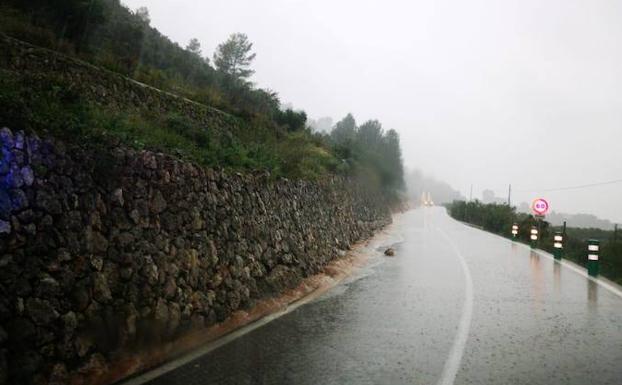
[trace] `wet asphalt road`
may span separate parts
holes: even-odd
[[[395,218],[395,224],[383,235],[370,244],[367,250],[373,256],[369,266],[327,294],[189,363],[152,380],[149,385],[262,384],[524,384],[622,384],[622,297],[543,255],[533,253],[526,247],[466,226],[451,219],[442,208],[427,208],[408,212]],[[383,257],[380,251],[390,245],[396,248],[396,257]]]

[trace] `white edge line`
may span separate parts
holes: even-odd
[[[334,284],[324,290],[312,292],[298,300],[287,305],[283,310],[270,314],[237,329],[211,342],[208,342],[205,346],[196,348],[174,360],[165,363],[143,373],[117,383],[117,385],[140,385],[153,380],[192,361],[237,339],[268,323],[289,313],[306,304],[315,300],[344,282],[349,277],[345,276],[342,280],[335,281]],[[375,249],[365,246],[362,251],[372,251]],[[383,244],[380,240],[377,244]]]
[[[549,253],[541,249],[531,249],[530,246],[523,243],[514,241],[497,234],[485,230],[481,230],[467,225],[452,218],[455,222],[462,224],[467,229],[481,232],[517,245],[524,248],[535,252],[539,255],[552,260],[557,263],[583,277],[590,281],[594,282],[618,297],[622,298],[622,290],[618,289],[614,283],[610,283],[601,278],[595,278],[588,275],[585,269],[567,260],[561,259],[562,260],[557,260]]]
[[[587,273],[585,269],[576,265],[572,262],[564,260],[555,260],[554,256],[547,252],[543,250],[539,249],[531,249],[539,255],[554,261],[558,263],[590,281],[594,282],[600,286],[611,292],[613,294],[621,298],[622,298],[622,291],[618,289],[613,285],[608,283],[601,279],[590,276]],[[520,244],[526,248],[530,247],[526,245]]]
[[[285,315],[310,302],[315,300],[346,281],[349,277],[348,275],[341,280],[335,281],[333,285],[324,290],[313,292],[292,303],[288,304],[283,310],[270,314],[237,329],[211,342],[208,342],[205,346],[196,348],[174,360],[165,363],[143,373],[114,384],[121,385],[140,385],[153,380],[210,352],[217,349],[250,332],[272,321]],[[374,240],[384,229],[369,240],[370,244],[374,243],[374,247],[365,246],[362,251],[372,251],[384,243],[380,240],[374,242]]]
[[[470,270],[464,257],[451,239],[444,231],[437,227],[440,234],[445,238],[456,254],[460,262],[465,278],[465,298],[458,328],[449,356],[445,363],[441,378],[436,385],[452,385],[460,368],[462,359],[468,338],[473,312],[473,285]]]
[[[265,316],[251,323],[223,336],[212,342],[207,343],[207,345],[196,349],[178,358],[168,362],[135,377],[119,383],[118,385],[141,385],[190,362],[264,325],[295,310],[299,307],[304,305],[314,300],[327,291],[323,291],[316,294],[312,293],[289,305],[284,309],[275,313]]]

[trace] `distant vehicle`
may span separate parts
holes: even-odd
[[[430,192],[423,192],[422,194],[421,201],[423,206],[428,207],[434,206],[434,203],[432,199],[431,200],[431,196]]]

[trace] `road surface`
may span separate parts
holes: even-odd
[[[355,385],[372,384],[622,384],[622,295],[618,290],[588,279],[567,266],[554,262],[549,256],[532,252],[526,247],[456,222],[441,208],[424,208],[399,215],[382,240],[366,250],[373,255],[369,267],[323,296],[149,382],[150,385],[263,384],[351,384]],[[388,245],[396,249],[396,257],[385,257],[380,253]]]

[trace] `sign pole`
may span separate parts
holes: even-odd
[[[536,222],[536,226],[533,227],[531,231],[531,247],[534,248],[539,246],[540,240],[542,236],[541,231],[542,227],[541,225],[541,221],[545,216],[549,209],[549,204],[546,200],[542,198],[537,198],[532,203],[532,209],[535,215]]]
[[[539,246],[541,236],[541,218],[540,215],[537,219],[538,233],[538,238],[536,242],[536,246]]]

